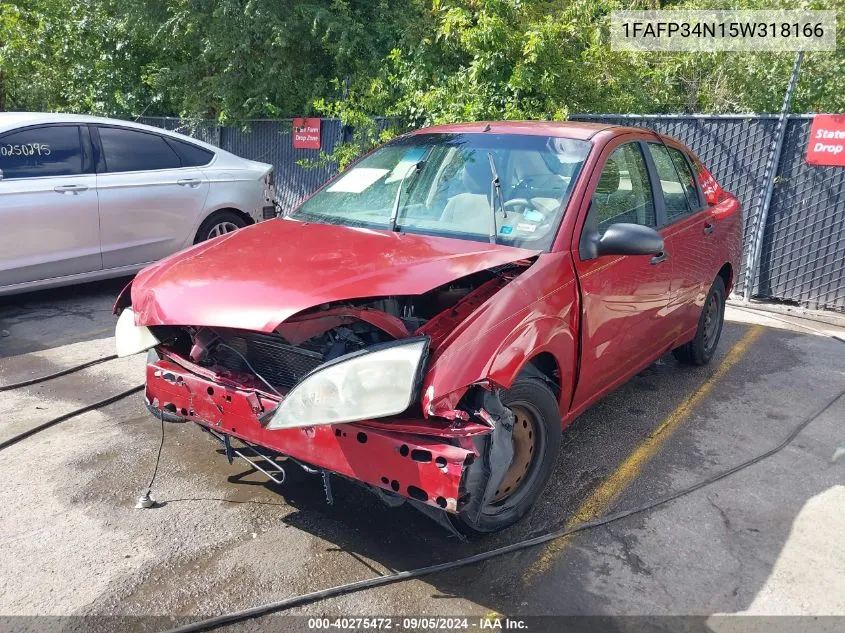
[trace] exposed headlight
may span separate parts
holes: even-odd
[[[115,336],[116,352],[118,357],[123,357],[135,354],[149,349],[161,343],[151,332],[147,327],[135,325],[135,320],[134,313],[129,307],[123,310],[118,319],[115,331]]]
[[[267,429],[279,429],[341,423],[383,417],[400,413],[409,407],[418,388],[421,369],[427,353],[429,338],[420,336],[348,354],[317,368],[290,391],[276,410],[268,425]]]

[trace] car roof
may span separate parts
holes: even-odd
[[[89,115],[62,113],[23,112],[0,112],[0,133],[24,126],[55,123],[85,123],[107,125],[113,125],[152,132],[183,140],[202,147],[216,153],[221,153],[221,149],[215,146],[173,131],[125,120],[114,119]]]
[[[601,133],[605,133],[609,136],[615,136],[631,132],[643,132],[643,128],[634,128],[597,123],[566,121],[483,121],[479,122],[458,123],[434,126],[413,131],[411,135],[430,133],[490,133],[524,135],[536,135],[569,138],[580,140],[589,140]]]
[[[23,125],[44,123],[61,122],[93,122],[104,120],[97,117],[85,115],[58,113],[24,112],[0,112],[0,129],[9,129]]]

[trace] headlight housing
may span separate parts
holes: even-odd
[[[372,347],[340,357],[315,369],[291,390],[275,411],[266,428],[273,430],[350,422],[393,415],[403,412],[409,407],[418,391],[429,343],[429,337],[415,337]]]
[[[121,313],[118,319],[115,331],[115,336],[116,352],[118,357],[123,357],[128,356],[145,351],[159,344],[160,342],[147,327],[135,325],[135,315],[131,308],[126,308]]]

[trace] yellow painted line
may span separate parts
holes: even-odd
[[[663,444],[733,366],[736,365],[765,330],[763,326],[755,325],[749,329],[727,355],[715,372],[693,393],[683,400],[680,404],[662,423],[591,495],[579,508],[567,523],[566,527],[571,528],[584,522],[594,520],[606,512],[621,493],[636,478],[643,468],[655,455]],[[570,537],[562,537],[550,543],[542,554],[526,571],[523,576],[523,582],[528,582],[537,575],[547,571],[566,547]]]

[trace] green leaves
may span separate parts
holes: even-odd
[[[142,80],[143,68],[151,56],[150,47],[131,39],[128,18],[116,12],[117,2],[111,0],[96,2],[89,0],[29,0],[0,5],[0,54],[5,79],[4,88],[7,109],[53,110],[60,109],[101,114],[127,113],[141,109],[157,97]]]
[[[239,123],[248,119],[310,115],[337,116],[363,130],[371,117],[385,115],[415,126],[475,119],[562,119],[574,112],[778,112],[794,57],[793,53],[622,53],[609,50],[609,14],[612,9],[709,8],[716,0],[687,0],[657,3],[652,0],[317,0],[290,3],[277,0],[20,0],[0,2],[0,108],[41,110],[58,109],[124,116],[163,114]],[[840,19],[838,52],[806,54],[793,110],[845,112],[845,21]],[[732,0],[733,8],[772,8],[771,0]],[[807,7],[845,10],[845,0],[811,0]],[[362,148],[382,134],[366,132],[353,146]],[[792,8],[789,0],[775,0],[775,7]]]
[[[612,9],[654,8],[653,2],[625,2],[610,0],[566,0],[555,2],[540,0],[435,0],[423,22],[428,26],[424,37],[406,39],[390,51],[376,81],[367,76],[368,85],[383,88],[368,95],[364,85],[359,93],[361,106],[371,114],[384,113],[404,117],[414,126],[462,120],[492,118],[564,118],[571,112],[778,112],[794,57],[794,53],[722,53],[698,54],[613,52],[609,46],[609,14]],[[808,54],[795,103],[798,110],[845,110],[843,85],[845,70],[841,48],[838,52]],[[733,8],[771,8],[771,3],[754,0],[735,0]],[[713,3],[692,0],[671,3],[671,8],[704,8]],[[843,0],[817,3],[819,8],[843,8]]]

